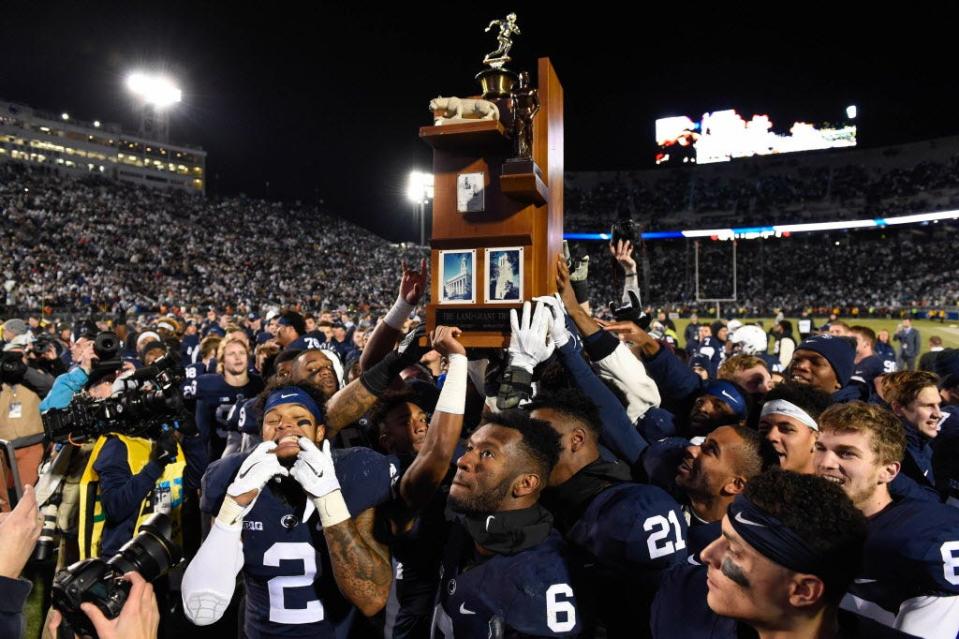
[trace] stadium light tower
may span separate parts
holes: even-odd
[[[414,170],[409,175],[407,190],[407,198],[414,204],[418,204],[418,209],[420,221],[420,245],[425,247],[425,209],[427,202],[432,200],[434,196],[434,176],[430,173],[422,172]]]
[[[182,92],[169,77],[157,74],[151,74],[135,71],[126,78],[126,87],[137,100],[140,107],[140,123],[139,134],[144,138],[167,142],[169,138],[169,112],[171,107],[182,101]]]

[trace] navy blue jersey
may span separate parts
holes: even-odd
[[[690,556],[685,564],[680,564],[665,572],[652,604],[650,626],[651,636],[655,639],[737,639],[737,621],[716,614],[707,606],[707,567],[699,562],[697,557]]]
[[[237,401],[230,410],[227,419],[226,428],[228,431],[259,435],[261,430],[261,422],[262,416],[256,408],[257,397],[244,398]]]
[[[320,348],[323,343],[323,341],[316,338],[304,335],[299,337],[288,345],[284,350],[299,350],[316,349]]]
[[[249,375],[249,380],[247,384],[241,387],[231,386],[221,374],[205,374],[196,378],[194,387],[195,391],[194,396],[197,402],[196,411],[197,427],[202,437],[209,438],[214,430],[218,427],[218,411],[220,411],[220,418],[225,422],[229,408],[241,399],[255,397],[264,387],[263,379],[256,375]]]
[[[855,365],[854,376],[860,379],[872,389],[873,388],[875,378],[885,373],[890,372],[885,370],[885,365],[882,359],[875,355],[871,355]]]
[[[868,537],[863,552],[863,567],[860,575],[855,579],[842,603],[843,607],[860,613],[891,626],[904,603],[918,597],[951,598],[959,595],[959,513],[954,508],[933,502],[910,499],[898,499],[868,521]],[[959,628],[951,628],[949,636],[954,637]],[[932,634],[930,626],[928,632],[916,633],[926,635]]]
[[[607,637],[642,637],[646,634],[637,630],[649,626],[649,607],[664,570],[685,561],[687,554],[687,524],[680,507],[664,490],[647,484],[623,483],[610,486],[595,496],[564,536],[574,550],[570,562],[573,570],[575,591],[579,594],[584,626],[600,628]]]
[[[312,637],[333,639],[335,626],[349,614],[351,606],[339,592],[334,579],[322,527],[312,503],[293,480],[285,480],[282,488],[270,483],[244,518],[242,537],[244,557],[243,575],[246,588],[245,632],[248,639],[263,637]],[[397,466],[395,460],[363,447],[333,453],[336,472],[349,511],[354,517],[391,499]],[[211,464],[204,476],[200,507],[203,512],[214,516],[218,511],[227,489],[249,452],[227,456]]]
[[[763,360],[766,365],[768,370],[772,373],[783,373],[784,368],[778,355],[776,355],[765,353],[760,353],[756,356]]]
[[[686,545],[687,525],[679,504],[662,489],[646,484],[624,483],[607,488],[594,497],[582,515],[566,534],[567,542],[587,551],[594,560],[605,567],[634,577],[645,571],[658,572],[685,560],[687,555]]]
[[[185,335],[181,341],[180,352],[181,362],[184,367],[194,363],[199,356],[199,336],[195,334],[193,335]]]
[[[959,507],[959,406],[953,405],[944,405],[941,410],[943,417],[938,436],[932,440],[933,454],[933,465],[938,491],[948,504]]]
[[[719,366],[724,358],[725,353],[723,343],[715,337],[704,337],[696,346],[691,356],[690,360],[696,359],[705,363],[704,367],[708,371],[711,378],[715,378]]]
[[[711,543],[720,537],[722,533],[721,528],[721,520],[710,522],[705,522],[696,517],[692,512],[690,506],[685,508],[689,523],[687,536],[688,552],[690,556],[697,556]]]
[[[895,351],[891,345],[877,341],[874,346],[875,354],[879,357],[883,364],[883,373],[891,373],[897,371],[897,367]]]
[[[497,555],[484,559],[476,558],[474,541],[460,524],[453,523],[443,559],[438,603],[434,620],[435,638],[501,638],[518,634],[537,637],[575,636],[581,631],[581,625],[567,560],[567,547],[558,533],[553,529],[542,543],[511,555]]]

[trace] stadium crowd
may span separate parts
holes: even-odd
[[[0,163],[0,249],[3,253],[4,306],[13,311],[73,316],[91,313],[136,314],[158,310],[161,304],[199,310],[212,304],[247,312],[297,304],[308,310],[347,309],[359,313],[385,308],[390,298],[389,266],[405,259],[412,262],[425,254],[421,249],[392,244],[355,225],[310,209],[241,198],[208,200],[149,190],[97,178],[77,179],[47,174],[20,164]],[[740,242],[738,246],[737,301],[743,312],[758,316],[774,314],[777,308],[796,315],[811,305],[862,309],[863,314],[886,315],[915,306],[950,306],[959,302],[959,268],[951,258],[951,224],[904,228]],[[644,302],[683,308],[697,305],[691,244],[684,240],[647,242],[648,286],[643,286]],[[728,242],[705,242],[700,264],[700,297],[727,298],[732,296],[731,251]],[[580,243],[575,249],[591,256],[594,282],[591,301],[598,306],[616,298],[617,272],[601,243]],[[668,190],[629,197],[613,190],[612,199],[670,207]],[[930,180],[942,178],[936,170],[919,173]],[[312,247],[310,251],[283,251],[292,245]],[[571,190],[572,206],[585,206]],[[350,278],[335,276],[349,268]]]
[[[242,198],[208,200],[183,194],[151,190],[103,179],[62,177],[14,162],[0,164],[0,236],[7,307],[35,310],[48,306],[59,313],[112,313],[157,309],[162,301],[190,308],[214,304],[255,309],[268,303],[285,306],[295,302],[314,309],[389,303],[392,285],[383,267],[405,258],[417,259],[423,252],[391,244],[361,228],[311,209]],[[350,278],[333,276],[348,267]],[[295,246],[310,250],[287,250]]]

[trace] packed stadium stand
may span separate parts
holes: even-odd
[[[389,304],[395,294],[395,266],[403,259],[417,259],[424,252],[386,241],[353,224],[312,209],[238,197],[203,199],[125,184],[92,175],[78,179],[19,162],[0,163],[0,228],[6,307],[26,310],[46,307],[58,312],[148,310],[164,301],[188,307],[214,303],[254,307],[302,302],[308,308]],[[627,215],[647,230],[848,219],[947,209],[959,204],[959,137],[900,146],[749,159],[730,163],[628,172],[567,174],[566,231],[600,231]],[[881,314],[912,306],[953,307],[959,297],[959,263],[952,258],[955,223],[944,223],[738,242],[737,306],[742,314],[839,306]],[[649,241],[637,251],[637,260],[646,259],[644,301],[658,305],[695,306],[696,298],[692,244],[689,240]],[[730,297],[732,290],[730,243],[704,241],[700,257],[700,297]],[[575,247],[591,256],[592,302],[604,305],[621,294],[620,272],[602,242],[582,242]],[[299,249],[293,256],[275,249],[288,245]]]

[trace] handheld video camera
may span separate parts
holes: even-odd
[[[76,397],[66,408],[49,410],[42,418],[46,437],[50,441],[58,443],[67,441],[78,442],[92,440],[107,432],[119,432],[130,436],[155,437],[165,424],[188,434],[194,433],[196,428],[193,413],[185,406],[180,386],[185,378],[184,370],[172,355],[166,355],[149,366],[139,370],[124,380],[126,387],[122,392],[107,399],[97,400],[85,395]]]

